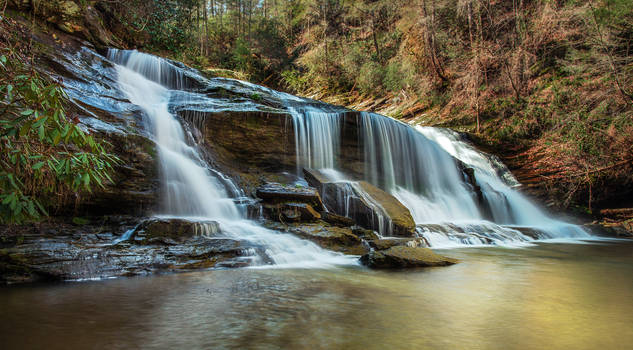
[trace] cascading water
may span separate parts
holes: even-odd
[[[501,224],[523,227],[530,227],[540,230],[547,236],[542,238],[555,238],[562,237],[581,238],[590,236],[578,226],[548,217],[544,212],[517,191],[511,188],[519,184],[508,170],[499,160],[481,153],[476,150],[469,144],[461,140],[456,133],[445,129],[422,127],[415,127],[419,132],[442,147],[445,151],[474,169],[477,175],[477,179],[487,203],[490,204],[494,221]]]
[[[358,140],[362,147],[362,158],[364,168],[360,177],[390,193],[409,209],[417,225],[417,231],[432,247],[451,247],[469,245],[511,245],[539,239],[572,238],[585,238],[590,236],[577,226],[550,218],[526,198],[510,186],[519,185],[503,165],[495,162],[449,132],[434,128],[415,128],[387,117],[376,114],[361,112],[354,115]],[[339,157],[341,128],[350,112],[322,113],[312,107],[308,109],[292,109],[296,137],[298,167],[326,168],[321,171],[325,174],[335,174],[337,181],[352,181],[340,173],[341,165],[336,161]],[[459,159],[466,166],[474,169],[476,180],[488,209],[487,213],[465,181],[464,173],[455,159]],[[529,228],[530,236],[524,234],[525,228]]]
[[[287,234],[283,234],[263,228],[246,219],[227,192],[223,183],[231,180],[217,176],[205,166],[196,148],[187,143],[186,135],[181,124],[169,110],[169,105],[172,89],[186,88],[186,78],[180,68],[163,59],[134,51],[111,50],[108,57],[116,63],[119,89],[124,92],[128,99],[142,110],[146,118],[147,126],[157,145],[163,182],[165,189],[165,201],[164,210],[167,215],[217,221],[220,225],[222,233],[234,238],[245,239],[263,247],[267,255],[277,266],[300,267],[319,267],[338,264],[355,264],[355,259],[323,250],[314,244]]]
[[[340,150],[340,140],[341,120],[340,113],[330,113],[311,108],[305,109],[301,112],[289,106],[293,119],[298,171],[299,174],[302,167],[321,169],[333,169],[335,166],[335,156]]]

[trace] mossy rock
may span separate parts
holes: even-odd
[[[388,249],[379,251],[373,250],[359,258],[362,263],[370,268],[381,269],[411,268],[416,267],[424,267],[445,266],[452,265],[458,262],[457,260],[439,255],[427,248],[417,248],[402,246],[396,246]]]
[[[415,223],[408,208],[403,205],[398,199],[377,187],[365,181],[361,181],[359,184],[361,188],[367,192],[385,211],[392,222],[394,231],[393,234],[397,236],[403,236],[410,237],[415,235]]]

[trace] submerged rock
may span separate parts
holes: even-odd
[[[402,246],[395,246],[388,249],[379,251],[373,250],[364,255],[360,259],[361,263],[369,267],[379,269],[407,268],[412,267],[422,267],[445,266],[451,265],[459,262],[455,259],[449,258],[436,254],[428,248],[418,248]]]

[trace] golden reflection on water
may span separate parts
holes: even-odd
[[[463,263],[450,267],[401,272],[385,272],[354,268],[327,270],[248,270],[212,271],[96,282],[0,289],[0,337],[4,342],[2,349],[32,348],[63,349],[69,348],[244,349],[610,349],[633,348],[633,243],[596,245],[552,244],[523,249],[486,248],[451,250],[442,253],[459,258]]]

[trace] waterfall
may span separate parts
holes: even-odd
[[[590,236],[579,227],[550,217],[514,188],[518,183],[504,165],[493,157],[483,154],[465,142],[461,141],[456,134],[444,129],[413,127],[390,118],[373,113],[359,112],[349,117],[349,110],[336,113],[318,111],[313,107],[307,109],[292,108],[295,131],[298,167],[324,168],[322,174],[337,174],[333,181],[353,183],[357,180],[365,180],[390,193],[409,209],[417,226],[417,233],[433,247],[452,247],[470,245],[509,245],[522,244],[536,239],[585,238]],[[341,126],[355,125],[355,134],[361,147],[360,158],[364,165],[363,173],[345,177],[346,164],[336,162],[346,150],[340,150]],[[484,206],[465,179],[464,166],[472,168],[483,198]],[[389,232],[379,232],[384,235]]]
[[[109,53],[109,57],[116,65],[118,87],[134,105],[138,106],[144,115],[147,129],[152,136],[157,146],[164,192],[164,215],[217,221],[220,225],[222,233],[232,238],[248,240],[263,247],[267,256],[278,266],[299,267],[319,267],[340,264],[353,264],[355,259],[323,250],[313,243],[285,234],[266,229],[246,219],[226,190],[222,182],[231,181],[207,167],[195,146],[191,145],[180,122],[169,110],[169,104],[173,89],[187,89],[187,81],[182,69],[163,59],[134,51],[121,51],[112,49]]]
[[[340,149],[340,140],[341,120],[340,113],[330,113],[311,108],[305,109],[301,112],[289,106],[293,119],[298,171],[300,173],[301,168],[333,169],[335,166],[335,155],[339,153]]]

